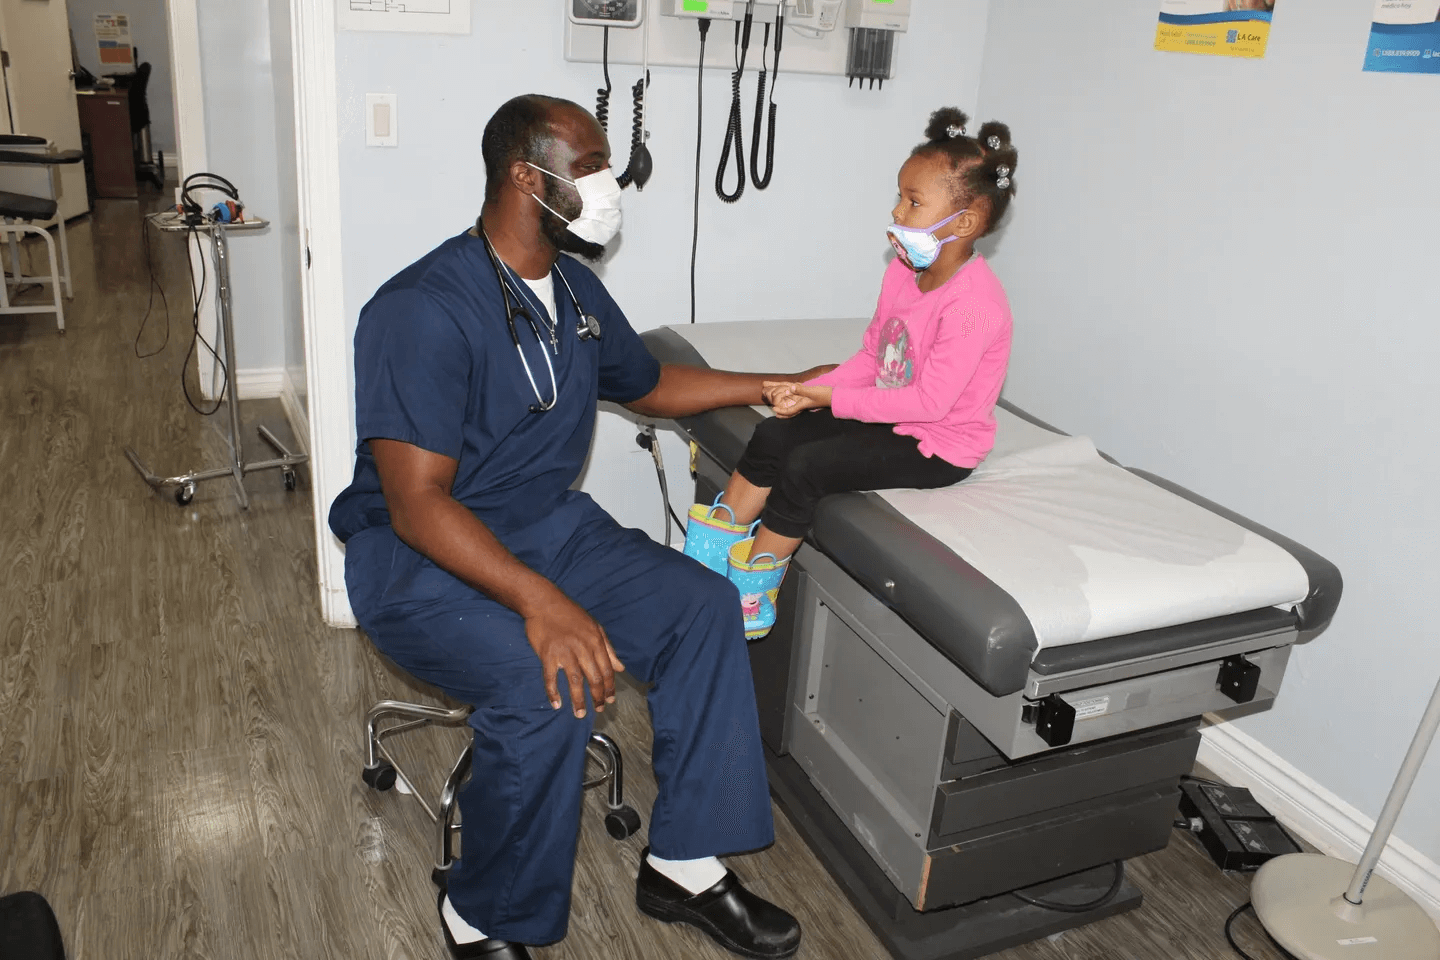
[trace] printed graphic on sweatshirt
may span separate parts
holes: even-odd
[[[901,318],[893,316],[886,321],[881,330],[877,350],[878,369],[875,384],[879,388],[895,388],[907,386],[913,381],[913,356],[907,326]]]

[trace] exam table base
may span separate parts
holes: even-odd
[[[812,552],[798,560],[779,599],[775,631],[749,648],[772,794],[880,940],[897,960],[966,960],[1053,935],[1140,906],[1141,892],[1124,881],[1111,899],[1083,913],[1062,912],[1027,904],[1010,892],[1018,888],[1034,899],[1081,905],[1102,900],[1115,876],[1113,864],[1165,848],[1171,836],[1179,778],[1192,769],[1199,741],[1197,716],[1058,751],[1011,761],[1003,757],[956,711],[944,722],[943,761],[924,835],[904,833],[874,801],[873,782],[860,756],[876,757],[852,726],[847,743],[857,751],[846,763],[826,745],[825,719],[844,719],[823,711],[811,719],[811,687],[823,702],[826,688],[802,681],[822,664],[831,686],[844,683],[857,648],[836,642],[844,631],[818,629],[816,605],[843,606],[813,578],[821,576],[837,591],[836,570]],[[928,707],[894,694],[897,681],[878,663],[863,691],[865,702],[903,719],[918,709],[914,726],[902,721],[902,729],[921,736]],[[828,639],[823,651],[815,645],[822,634]],[[889,729],[883,720],[864,726]]]
[[[838,883],[867,924],[897,960],[968,960],[1034,941],[1140,907],[1143,894],[1127,880],[1123,882],[1114,897],[1102,906],[1083,913],[1064,913],[1030,905],[1007,893],[962,906],[924,913],[914,910],[816,790],[801,767],[790,757],[778,757],[766,748],[771,791],[795,828]],[[1032,898],[1081,904],[1101,899],[1113,882],[1113,868],[1107,865],[1025,889]]]

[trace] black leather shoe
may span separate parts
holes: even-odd
[[[531,956],[524,945],[491,938],[469,943],[457,944],[443,916],[443,906],[447,893],[443,889],[439,893],[437,908],[440,913],[440,923],[447,947],[454,960],[524,960],[531,960]]]
[[[668,923],[689,923],[706,933],[727,950],[743,956],[765,960],[790,957],[798,950],[802,930],[797,920],[785,911],[745,889],[733,872],[727,871],[724,877],[712,887],[698,894],[692,894],[657,871],[647,862],[648,847],[642,857],[637,884],[637,907],[645,914]]]

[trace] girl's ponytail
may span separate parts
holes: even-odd
[[[943,107],[933,112],[924,133],[928,143],[942,144],[950,140],[964,137],[969,120],[968,116],[956,107]]]

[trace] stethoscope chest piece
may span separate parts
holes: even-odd
[[[582,341],[601,338],[601,324],[594,315],[582,314],[576,330],[577,336]]]

